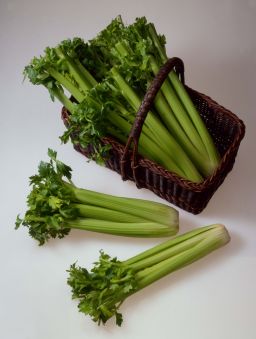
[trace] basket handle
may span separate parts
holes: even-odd
[[[170,72],[175,68],[176,72],[179,74],[181,82],[184,83],[184,64],[182,60],[177,57],[169,58],[166,63],[161,67],[158,73],[153,80],[145,95],[137,114],[129,135],[123,154],[121,158],[120,163],[121,176],[123,180],[128,180],[125,169],[125,165],[128,159],[129,150],[133,141],[132,159],[131,166],[133,174],[133,177],[137,187],[140,188],[139,182],[137,178],[137,170],[138,166],[137,162],[139,138],[142,130],[143,124],[145,120],[147,115],[153,104],[155,98],[160,88]]]

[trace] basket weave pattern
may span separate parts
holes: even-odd
[[[233,113],[218,104],[209,97],[185,86],[187,91],[198,110],[221,156],[221,161],[215,172],[201,183],[194,183],[184,179],[145,158],[137,154],[137,148],[140,134],[146,115],[153,103],[154,98],[162,83],[170,71],[174,68],[177,72],[181,74],[181,80],[184,81],[184,67],[182,61],[177,58],[172,58],[163,66],[154,80],[145,96],[138,113],[126,145],[123,145],[114,139],[109,137],[102,138],[102,144],[111,146],[109,157],[106,161],[105,166],[117,172],[121,175],[123,180],[131,180],[135,182],[138,188],[146,188],[152,191],[157,195],[183,209],[194,214],[200,213],[206,206],[214,193],[222,183],[229,172],[232,170],[240,143],[245,134],[245,127],[242,121]],[[84,150],[80,145],[75,145],[74,148],[87,157],[91,156],[93,152],[91,146]],[[64,107],[62,110],[62,118],[65,124],[68,124],[68,112]]]

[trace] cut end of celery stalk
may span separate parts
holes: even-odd
[[[231,238],[225,226],[226,225],[220,224],[213,224],[212,226],[214,229],[216,237],[219,238],[220,242],[223,245],[227,244],[231,239]]]
[[[169,214],[169,220],[170,218],[168,225],[170,225],[175,231],[176,229],[176,231],[175,235],[179,230],[179,212],[175,209],[170,209]]]

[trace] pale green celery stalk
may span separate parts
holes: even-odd
[[[178,95],[186,109],[198,132],[202,140],[207,151],[209,157],[212,163],[213,169],[217,166],[220,160],[220,157],[211,137],[206,127],[194,105],[183,85],[179,80],[177,75],[174,71],[169,73],[169,78]],[[160,43],[154,26],[153,24],[149,24],[149,32],[153,42],[158,51],[160,58],[162,62],[166,62],[168,58],[167,57],[166,52]]]
[[[200,173],[207,177],[209,174],[209,169],[208,167],[209,159],[201,139],[196,130],[194,129],[193,124],[187,115],[182,114],[184,109],[171,86],[168,86],[170,83],[165,81],[161,88],[157,94],[154,103],[158,113],[167,128],[180,144],[185,151],[196,166]],[[115,49],[118,53],[121,59],[126,57],[128,55],[134,53],[125,42],[120,42],[115,45]],[[155,75],[158,73],[159,69],[155,60],[152,55],[149,60],[151,65],[152,70]],[[137,97],[134,100],[135,95],[131,94],[129,98],[133,100],[135,109],[140,101]],[[205,152],[205,156],[203,156],[203,151],[201,155],[199,151],[193,144],[194,141],[198,141],[199,148]],[[187,135],[183,128],[183,125],[187,126],[192,140]],[[119,78],[119,83],[124,85]],[[174,107],[175,115],[174,113],[171,107]]]
[[[153,222],[138,223],[122,222],[115,222],[111,221],[101,220],[86,218],[78,218],[72,221],[65,221],[64,227],[72,228],[97,232],[116,235],[124,236],[139,237],[160,237],[169,236],[173,235],[177,233],[178,229],[165,224],[161,224]]]
[[[123,119],[127,120],[127,122],[131,124],[129,128],[130,128],[129,132],[127,128],[127,132],[129,133],[125,134],[128,136],[130,133],[132,126],[132,125],[134,122],[135,118],[134,114],[130,113],[120,102],[116,102],[115,105],[116,110],[121,113],[122,114],[120,114]],[[143,124],[142,131],[143,135],[144,134],[155,143],[156,143],[156,141],[154,137],[154,135],[152,135],[152,132],[146,124]],[[158,144],[158,147],[161,148],[161,145]]]
[[[84,67],[78,59],[75,59],[73,60],[77,67],[77,68],[86,80],[88,82],[88,86],[93,87],[97,85],[98,83],[88,70]]]
[[[134,223],[139,223],[144,222],[144,223],[148,220],[139,216],[135,216],[130,214],[118,211],[112,210],[102,207],[85,204],[72,204],[72,207],[75,207],[78,211],[80,217],[82,218],[86,218],[102,220],[117,222]]]
[[[67,66],[71,75],[75,80],[79,86],[81,91],[85,95],[88,90],[92,87],[89,81],[85,78],[83,72],[82,74],[79,68],[78,68],[76,63],[67,55],[62,51],[60,47],[59,47],[57,48],[56,49],[57,53],[61,59],[64,59]]]
[[[50,68],[47,70],[50,75],[62,85],[65,89],[69,91],[72,96],[79,102],[83,101],[84,97],[84,94],[70,81],[64,76],[53,68]]]
[[[171,72],[169,76],[176,91],[178,95],[181,99],[184,105],[189,113],[191,119],[196,127],[199,134],[204,144],[211,162],[211,174],[215,170],[218,165],[220,160],[220,156],[209,133],[195,107],[187,92],[175,72]]]
[[[176,164],[172,158],[172,154],[168,155],[160,148],[149,138],[143,133],[141,133],[139,141],[138,153],[151,160],[167,169],[167,170],[172,171],[184,178],[188,179],[184,173]],[[108,118],[112,124],[119,128],[125,134],[129,133],[132,127],[128,121],[114,113],[108,113]]]
[[[160,253],[170,249],[170,248],[177,247],[179,248],[179,244],[189,241],[191,239],[198,237],[201,239],[201,235],[206,232],[216,227],[217,224],[201,227],[185,233],[174,238],[161,243],[139,254],[134,256],[123,262],[126,265],[132,265],[141,261],[143,261],[147,258],[151,258]],[[146,268],[147,266],[143,267]]]
[[[51,91],[56,98],[65,106],[68,111],[72,114],[74,113],[74,105],[68,98],[62,90],[56,87],[57,88],[52,88]],[[45,87],[47,88],[46,85]]]
[[[180,124],[176,119],[174,114],[171,108],[167,102],[161,91],[159,91],[155,99],[154,104],[160,116],[167,128],[172,134],[180,143],[180,144],[187,153],[190,158],[196,166],[200,172],[202,174],[207,177],[210,173],[209,166],[209,160],[208,156],[205,157],[201,155],[191,142],[182,128]]]
[[[106,128],[107,133],[111,136],[115,138],[125,145],[127,141],[127,135],[123,134],[124,133],[118,130],[114,126],[108,125]]]
[[[198,132],[195,127],[192,121],[184,109],[184,108],[176,94],[172,86],[167,79],[162,85],[162,91],[167,101],[180,124],[188,137],[190,141],[202,155],[207,155],[205,147]],[[150,64],[153,72],[156,76],[158,73],[160,68],[152,55],[150,59]]]
[[[155,137],[150,129],[147,124],[143,124],[142,131],[140,138],[139,147],[139,153],[151,160],[155,161],[156,163],[160,164],[165,168],[178,174],[183,177],[188,179],[185,174],[183,170],[177,166],[175,159],[172,158],[172,153],[163,146],[162,140],[156,141]],[[121,114],[120,118],[118,115],[115,119],[114,113],[110,112],[108,116],[109,120],[114,121],[113,126],[114,125],[122,130],[124,134],[128,137],[132,128],[133,122],[134,124],[135,116],[129,113],[122,105],[117,103],[116,106],[117,109]],[[123,138],[119,139],[126,145],[127,138],[125,142]]]
[[[141,99],[133,90],[127,83],[120,74],[114,66],[110,71],[113,79],[118,86],[122,94],[127,101],[133,108],[136,112],[138,111],[141,104]],[[160,122],[157,118],[153,116],[152,112],[148,112],[147,117],[145,121],[145,123],[149,128],[156,141],[161,145],[162,141],[157,131],[158,128],[157,128],[160,123]]]
[[[118,54],[118,57],[121,59],[126,57],[127,55],[132,54],[135,52],[130,48],[129,43],[127,43],[123,41],[120,41],[115,44],[114,48]]]
[[[193,142],[197,137],[200,147],[206,152],[206,151],[199,136],[198,135],[196,130],[194,130],[194,137],[191,141],[183,129],[183,123],[187,125],[191,135],[194,128],[190,119],[186,116],[182,119],[181,111],[184,110],[171,86],[170,87],[168,82],[164,82],[163,89],[161,88],[157,94],[154,103],[155,106],[159,115],[167,128],[172,134],[180,143],[183,148],[199,170],[203,175],[207,177],[210,173],[209,168],[209,160],[207,154],[205,152],[205,156],[201,155],[198,150],[193,144]],[[121,59],[126,58],[128,54],[133,54],[133,52],[125,42],[120,42],[115,45],[115,49],[118,53]],[[155,75],[157,74],[159,69],[156,62],[151,55],[150,61]],[[135,97],[134,103],[136,109],[139,101]],[[175,111],[175,115],[171,107],[174,106]],[[168,101],[166,100],[165,95],[167,96]],[[134,98],[134,95],[131,97]]]
[[[168,154],[172,154],[172,159],[176,159],[175,160],[176,165],[185,173],[187,179],[194,182],[199,183],[203,181],[203,179],[192,162],[186,154],[181,147],[169,133],[159,120],[150,112],[149,112],[145,121],[152,132],[156,137],[156,141],[162,145]],[[114,67],[111,69],[112,77],[116,82],[125,98],[126,98],[137,111],[140,106],[140,99],[132,89],[125,81],[116,69]]]
[[[115,107],[128,122],[132,124],[134,123],[135,118],[134,114],[131,113],[127,111],[125,107],[121,104],[120,103],[116,103]],[[154,136],[152,136],[152,133],[148,126],[145,124],[143,124],[142,131],[148,137],[153,141],[155,142]],[[159,146],[160,148],[160,145]]]
[[[73,185],[64,182],[65,185],[70,188],[72,194],[73,194],[74,199],[71,200],[80,203],[87,204],[101,207],[133,215],[139,217],[143,218],[152,222],[160,223],[164,225],[173,225],[174,228],[178,226],[179,218],[178,211],[171,207],[163,204],[139,199],[119,197],[83,189],[74,187]]]
[[[146,269],[155,265],[167,259],[187,250],[191,248],[197,244],[202,240],[200,237],[193,237],[183,242],[182,242],[177,246],[172,246],[153,255],[149,258],[145,258],[143,261],[142,259],[132,265],[132,267],[136,272],[142,270]]]
[[[170,157],[169,157],[161,151],[151,139],[147,139],[145,135],[141,134],[139,142],[138,151],[139,154],[150,160],[151,160],[157,164],[161,165],[167,169],[168,169],[173,172],[174,172],[184,178],[186,178],[185,174],[173,163],[170,163]],[[120,132],[114,127],[108,126],[107,129],[108,133],[115,138],[120,141],[125,145],[127,141],[127,136]],[[128,123],[123,119],[121,117],[120,119],[124,120],[124,124]],[[120,124],[119,127],[120,129]]]
[[[136,273],[136,277],[138,278],[139,290],[147,286],[170,273],[186,266],[203,257],[215,250],[225,245],[230,241],[230,237],[226,229],[223,225],[220,224],[210,225],[209,229],[192,237],[193,241],[188,237],[183,241],[174,246],[179,248],[175,249],[171,244],[172,249],[170,252],[170,256],[162,261],[161,257],[159,255],[159,262],[155,264],[151,265],[149,261],[155,262],[150,258],[148,259],[148,263],[144,263],[146,268],[141,270]],[[187,241],[192,246],[186,246]],[[189,237],[190,232],[186,233]],[[195,239],[198,238],[198,241]]]

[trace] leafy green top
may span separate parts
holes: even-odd
[[[109,154],[110,145],[104,145],[101,143],[101,139],[111,134],[108,127],[113,126],[113,122],[110,116],[117,115],[121,115],[120,106],[124,107],[123,98],[120,98],[120,92],[112,86],[110,82],[106,79],[89,90],[87,92],[85,99],[80,103],[75,106],[74,111],[69,117],[67,129],[61,137],[62,142],[66,143],[71,138],[73,143],[81,145],[85,150],[88,146],[94,149],[91,158],[100,164],[104,163]],[[115,130],[118,130],[118,126],[114,125]]]
[[[79,60],[87,52],[87,46],[81,38],[75,37],[77,38],[63,40],[55,47],[45,47],[44,54],[39,57],[34,57],[29,64],[23,70],[24,78],[28,78],[33,85],[44,85],[48,90],[53,101],[56,94],[54,90],[62,91],[64,94],[64,89],[68,90],[72,96],[73,95],[74,87],[72,89],[72,85],[83,94],[85,94],[84,90],[77,82],[74,69],[70,68],[72,63],[76,60]]]
[[[150,56],[157,52],[150,35],[149,29],[152,24],[148,24],[145,17],[136,19],[135,23],[129,26],[124,25],[119,15],[103,30],[93,39],[86,43],[80,38],[64,40],[54,48],[46,47],[44,55],[33,59],[24,71],[24,75],[34,84],[43,84],[48,90],[53,101],[56,96],[70,111],[72,106],[72,113],[69,118],[68,129],[61,138],[64,143],[71,137],[73,144],[79,144],[84,148],[93,147],[93,159],[102,164],[108,155],[109,146],[104,146],[101,142],[101,138],[110,135],[122,142],[130,132],[129,124],[121,127],[114,115],[121,117],[132,123],[137,110],[132,109],[132,105],[124,96],[123,89],[118,87],[111,71],[113,67],[137,93],[143,97],[145,91],[152,79],[149,62]],[[75,98],[77,103],[73,105],[66,96],[67,91]],[[163,49],[165,44],[165,37],[157,36]],[[88,72],[100,82],[92,81]]]
[[[29,234],[35,239],[39,241],[39,245],[43,245],[50,237],[57,238],[55,237],[62,238],[71,230],[65,226],[65,220],[70,219],[74,219],[78,214],[77,210],[69,204],[72,202],[72,190],[70,189],[68,184],[63,181],[63,177],[67,178],[70,182],[71,176],[71,168],[60,161],[56,159],[57,153],[49,148],[48,153],[51,162],[40,162],[38,169],[38,174],[30,177],[30,185],[32,185],[32,190],[27,198],[27,204],[28,208],[23,219],[18,216],[16,222],[16,229],[22,225],[29,228]]]
[[[164,36],[156,33],[152,23],[148,23],[145,17],[137,18],[133,24],[126,26],[124,25],[120,16],[118,16],[104,29],[93,39],[89,41],[85,55],[82,61],[85,66],[90,72],[94,73],[99,81],[108,75],[108,72],[113,66],[118,67],[120,73],[133,88],[143,93],[152,79],[153,75],[149,64],[150,56],[154,56],[158,61],[161,66],[162,63],[159,52],[154,43],[152,35],[152,30],[162,49],[165,50],[166,41]]]
[[[54,78],[49,72],[49,69],[55,65],[58,57],[54,49],[48,47],[45,50],[45,56],[35,57],[31,60],[30,64],[25,67],[23,72],[24,80],[28,78],[32,84],[37,85],[41,85],[45,86],[48,90],[51,98],[54,102],[54,89],[58,88],[58,89],[62,90],[61,85]]]
[[[72,297],[79,300],[78,310],[91,317],[93,321],[98,322],[98,326],[102,323],[105,324],[107,320],[113,316],[115,316],[117,325],[121,326],[123,320],[122,315],[118,310],[124,299],[137,290],[137,283],[135,273],[132,268],[124,264],[116,258],[110,258],[110,256],[101,251],[100,254],[99,261],[95,263],[95,265],[90,272],[84,268],[78,267],[74,263],[69,270],[68,285],[70,285],[72,289]]]
[[[83,56],[80,60],[89,71],[89,72],[93,74],[98,81],[102,81],[107,75],[111,67],[115,65],[117,61],[114,56],[111,50],[114,45],[119,41],[123,34],[125,27],[120,16],[119,16],[112,20],[110,24],[98,34],[95,38],[90,40],[86,47],[86,51]]]

